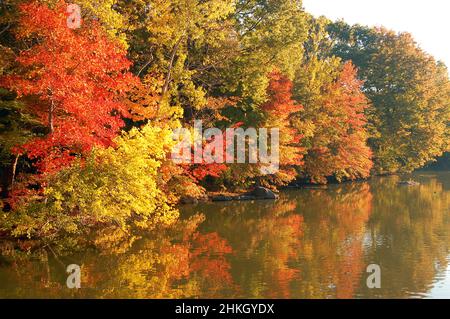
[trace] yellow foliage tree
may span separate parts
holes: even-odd
[[[133,227],[149,229],[153,228],[157,225],[169,225],[178,218],[178,211],[174,209],[166,196],[161,190],[158,183],[158,174],[160,167],[172,145],[172,134],[170,130],[146,125],[141,130],[133,129],[115,140],[117,147],[105,149],[95,149],[86,161],[80,161],[49,179],[42,198],[25,205],[19,205],[20,209],[13,213],[6,215],[4,221],[0,221],[0,229],[11,230],[13,235],[18,236],[38,237],[68,233],[79,233],[88,228],[103,225],[117,225],[125,231],[129,231]]]

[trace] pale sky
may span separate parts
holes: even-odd
[[[422,49],[434,56],[438,60],[443,60],[450,69],[450,0],[303,0],[303,4],[306,10],[316,16],[324,15],[332,20],[343,19],[350,24],[358,24],[373,26],[384,26],[389,29],[397,31],[406,31],[412,34]]]

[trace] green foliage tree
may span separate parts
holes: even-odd
[[[370,143],[375,155],[374,159],[378,173],[391,173],[414,170],[433,160],[449,148],[450,84],[447,67],[441,62],[437,62],[420,48],[409,33],[397,33],[383,29],[371,29],[357,25],[352,27],[340,22],[330,26],[330,33],[334,43],[333,53],[343,58],[352,60],[359,69],[359,75],[364,81],[364,91],[373,104],[367,115],[371,126],[371,135]]]
[[[233,1],[229,0],[211,0],[207,1],[193,0],[176,0],[172,1],[158,0],[141,0],[125,1],[119,0],[117,9],[126,17],[128,25],[127,40],[130,46],[130,55],[135,63],[134,72],[139,75],[152,74],[163,79],[161,96],[164,101],[175,106],[181,106],[190,111],[190,113],[207,105],[206,91],[209,81],[205,81],[206,74],[210,73],[224,61],[221,50],[229,40],[229,24],[226,19],[234,10]]]
[[[287,0],[274,1],[260,0],[236,0],[235,22],[236,36],[239,41],[239,56],[233,60],[232,67],[227,73],[230,90],[243,99],[247,106],[257,106],[267,101],[267,89],[270,80],[268,76],[274,69],[278,69],[290,79],[294,77],[295,72],[299,68],[303,53],[303,43],[307,37],[307,31],[308,17],[303,10],[301,1]]]

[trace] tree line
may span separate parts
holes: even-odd
[[[323,184],[331,180],[339,182],[367,178],[372,175],[410,172],[428,164],[449,150],[450,83],[447,67],[421,49],[410,34],[331,21],[324,17],[316,18],[304,10],[300,0],[75,0],[70,2],[80,6],[82,14],[80,29],[68,28],[68,3],[61,0],[1,0],[0,5],[0,159],[3,212],[0,222],[0,233],[14,236],[47,237],[68,233],[80,233],[89,228],[115,224],[126,230],[136,227],[146,229],[174,222],[179,217],[175,205],[184,197],[205,197],[205,192],[244,189],[257,185],[275,188],[299,181]],[[257,164],[175,164],[170,159],[173,128],[192,127],[195,120],[202,120],[205,127],[275,127],[280,129],[280,170],[275,174],[263,175]]]

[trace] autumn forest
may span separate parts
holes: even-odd
[[[376,176],[409,173],[438,161],[448,161],[449,144],[450,88],[449,72],[446,66],[421,49],[410,34],[314,17],[305,11],[300,0],[70,0],[1,0],[0,5],[0,155],[1,193],[0,238],[54,239],[68,234],[79,235],[114,226],[125,232],[148,231],[176,224],[180,203],[207,198],[208,194],[240,193],[259,186],[275,191],[293,185],[321,185],[363,180]],[[280,169],[274,174],[262,174],[258,164],[218,163],[178,164],[171,160],[171,151],[174,145],[173,130],[182,127],[192,129],[195,120],[201,120],[205,128],[278,128],[280,133]],[[75,3],[81,10],[79,25],[71,28],[71,7]],[[285,227],[296,228],[298,216],[288,220],[277,220]],[[198,246],[210,241],[195,236]],[[212,141],[203,140],[205,147]],[[294,272],[283,276],[297,276]]]

